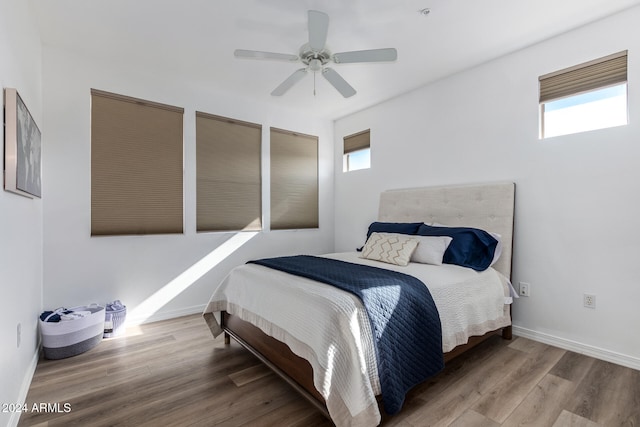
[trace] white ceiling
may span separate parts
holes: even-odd
[[[44,44],[72,50],[87,56],[131,63],[132,68],[153,67],[163,73],[216,90],[231,91],[237,95],[322,117],[335,118],[357,111],[451,74],[519,49],[638,4],[638,0],[284,0],[30,0]],[[330,16],[327,46],[333,52],[389,47],[398,48],[398,61],[390,63],[348,64],[332,65],[358,92],[346,100],[320,76],[316,79],[316,95],[313,94],[313,76],[307,76],[282,97],[271,97],[270,92],[301,65],[297,63],[235,59],[232,52],[237,48],[296,54],[307,39],[307,13],[309,9],[321,10]],[[424,8],[432,10],[427,17],[417,11]]]

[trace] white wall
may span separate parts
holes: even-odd
[[[30,199],[0,190],[0,293],[3,305],[0,326],[0,342],[2,346],[0,353],[0,403],[16,403],[25,398],[37,359],[38,336],[37,329],[37,316],[40,312],[42,301],[42,199]],[[41,79],[41,51],[38,33],[26,2],[19,0],[0,0],[0,87],[16,88],[39,126],[43,133]],[[17,423],[18,413],[9,413],[2,411],[0,415],[0,425],[9,425]],[[18,347],[18,324],[21,325],[21,342]],[[0,143],[0,157],[4,163],[4,151]],[[5,134],[0,131],[0,140]]]
[[[350,250],[362,244],[368,224],[376,218],[379,192],[388,189],[432,185],[510,180],[516,182],[516,217],[513,268],[513,282],[525,281],[531,283],[531,297],[518,300],[514,307],[515,332],[524,335],[640,368],[640,343],[636,330],[640,322],[638,274],[635,268],[639,256],[640,180],[640,29],[640,7],[554,38],[419,89],[364,111],[338,120],[335,127],[335,186],[336,250]],[[621,127],[543,140],[538,140],[538,76],[616,52],[629,49],[629,125]],[[370,170],[341,173],[342,136],[371,127],[372,166]],[[583,308],[582,297],[585,292],[597,295],[596,310]]]
[[[128,319],[131,323],[164,318],[201,311],[215,287],[232,267],[253,258],[298,253],[321,253],[333,249],[333,124],[329,121],[321,121],[241,99],[214,87],[223,86],[218,82],[195,83],[184,81],[178,76],[163,76],[161,70],[145,69],[143,56],[138,65],[122,63],[105,63],[51,47],[44,47],[43,63],[45,124],[47,135],[44,191],[47,196],[44,212],[44,306],[52,308],[121,299],[128,306]],[[218,256],[228,249],[227,239],[247,238],[248,234],[222,233],[195,233],[195,114],[196,110],[263,124],[263,213],[268,225],[268,147],[270,126],[292,130],[319,136],[320,168],[320,228],[315,230],[261,232],[230,255]],[[184,107],[185,193],[185,235],[90,237],[90,88],[98,89],[177,106]],[[160,290],[170,295],[150,298]]]

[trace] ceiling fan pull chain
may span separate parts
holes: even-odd
[[[316,95],[316,74],[317,74],[314,70],[313,75],[313,90],[314,98]]]

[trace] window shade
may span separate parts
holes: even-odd
[[[197,190],[197,231],[261,230],[261,125],[244,122],[200,112],[196,112]]]
[[[271,156],[271,229],[292,229],[319,228],[318,197],[318,137],[272,128],[270,128]]]
[[[91,94],[91,235],[101,235],[183,233],[183,109],[92,89]]]
[[[542,103],[589,91],[596,89],[623,83],[627,81],[627,51],[623,51],[612,55],[552,73],[539,77],[540,87],[540,97],[539,102]]]
[[[363,149],[370,148],[370,129],[350,135],[343,137],[344,145],[344,154],[348,154]]]

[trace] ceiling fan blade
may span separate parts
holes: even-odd
[[[346,98],[350,97],[356,94],[356,90],[351,86],[334,70],[330,68],[324,68],[322,73],[326,80],[332,85]]]
[[[257,51],[249,50],[237,49],[234,52],[234,56],[237,58],[256,59],[275,60],[292,61],[296,61],[300,58],[296,55],[286,54],[269,52]]]
[[[313,10],[309,10],[308,15],[309,45],[313,51],[321,51],[325,46],[328,31],[329,19],[328,15],[322,12]]]
[[[271,92],[271,96],[280,96],[287,92],[288,90],[304,77],[307,73],[307,68],[301,68],[296,71]]]
[[[348,52],[336,53],[332,56],[335,63],[348,63],[371,62],[378,62],[395,61],[397,58],[397,52],[395,48],[381,48],[383,49],[378,49],[354,51]]]

